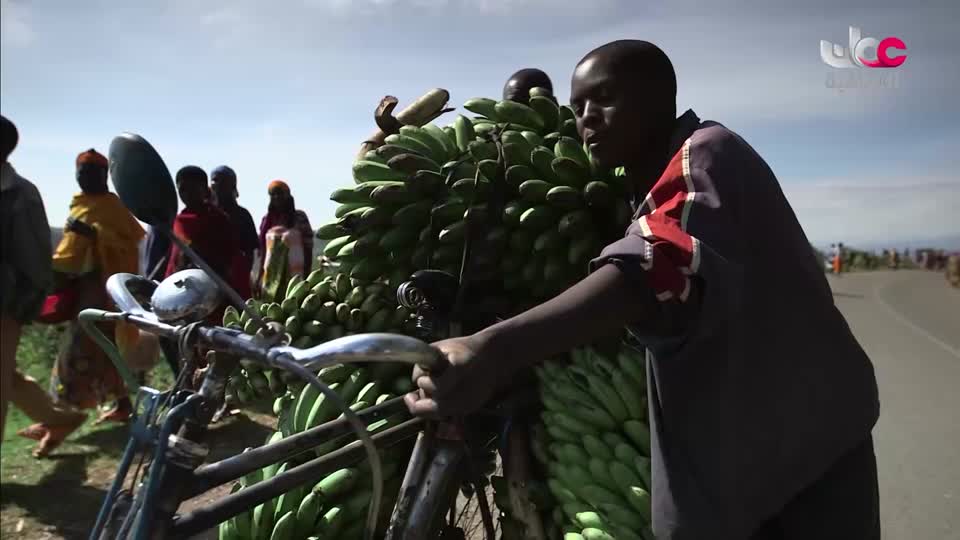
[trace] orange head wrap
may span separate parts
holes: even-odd
[[[79,154],[76,160],[76,166],[78,167],[83,164],[91,164],[100,166],[104,168],[108,168],[108,159],[104,156],[91,148],[88,150]]]
[[[272,180],[268,185],[268,193],[272,192],[276,189],[280,189],[288,194],[290,193],[290,189],[288,185],[284,181],[280,180]]]

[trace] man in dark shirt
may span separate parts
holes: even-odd
[[[259,246],[259,240],[258,233],[251,215],[246,209],[238,204],[237,178],[235,173],[230,167],[220,166],[211,172],[211,187],[214,197],[215,204],[226,213],[229,218],[234,231],[235,249],[230,278],[230,283],[244,299],[249,298],[251,294],[251,273],[255,256]]]
[[[676,118],[676,80],[671,62],[661,50],[648,42],[625,40],[599,47],[579,62],[573,75],[571,99],[580,132],[600,166],[623,166],[633,190],[634,218],[624,238],[606,247],[591,264],[591,275],[552,300],[476,334],[436,343],[451,363],[441,374],[413,371],[420,392],[405,396],[410,411],[429,418],[465,414],[477,409],[522,368],[625,327],[647,347],[652,449],[653,528],[658,539],[879,539],[878,490],[871,430],[879,415],[878,392],[873,367],[834,304],[830,289],[797,219],[770,168],[742,138],[716,122],[702,122],[691,110]]]

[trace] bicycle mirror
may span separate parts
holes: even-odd
[[[171,174],[160,156],[150,143],[140,136],[132,133],[123,133],[112,140],[109,150],[109,167],[114,186],[120,199],[137,219],[152,226],[168,229],[172,224],[177,212],[178,199]]]

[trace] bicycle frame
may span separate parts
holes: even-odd
[[[79,316],[85,328],[104,339],[97,340],[119,365],[120,355],[108,352],[113,346],[92,323],[96,321],[135,321],[160,336],[179,339],[181,351],[192,350],[191,331],[223,346],[226,354],[211,365],[198,392],[161,393],[149,388],[139,388],[136,411],[143,403],[143,412],[135,417],[130,441],[89,538],[99,540],[110,519],[136,454],[152,452],[147,483],[134,497],[120,532],[131,529],[136,540],[186,538],[250,510],[301,485],[319,481],[332,471],[358,463],[366,456],[358,440],[320,457],[313,458],[283,473],[225,497],[212,504],[182,515],[176,514],[181,502],[258,470],[302,454],[323,443],[351,432],[346,419],[339,419],[215,463],[204,464],[208,449],[201,443],[214,412],[222,402],[225,384],[240,358],[262,356],[264,348],[241,333],[217,327],[192,326],[185,330],[148,319],[143,311],[116,313],[87,309]],[[415,418],[371,436],[378,450],[418,436],[386,538],[426,539],[447,510],[446,504],[455,500],[461,463],[468,454],[460,420],[431,424]],[[406,409],[400,397],[360,412],[356,414],[366,425]],[[278,352],[310,364],[305,351],[276,347]],[[485,500],[481,498],[481,511],[487,531],[493,532],[492,519]],[[160,425],[156,424],[162,403],[173,403]],[[373,347],[355,354],[360,358],[382,354]],[[395,351],[394,358],[410,359]],[[315,361],[313,367],[327,362]]]

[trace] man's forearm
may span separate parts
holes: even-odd
[[[628,324],[657,319],[657,304],[651,291],[640,285],[636,279],[630,279],[614,264],[606,264],[560,295],[519,315],[485,329],[476,335],[505,365],[517,369],[617,332]]]

